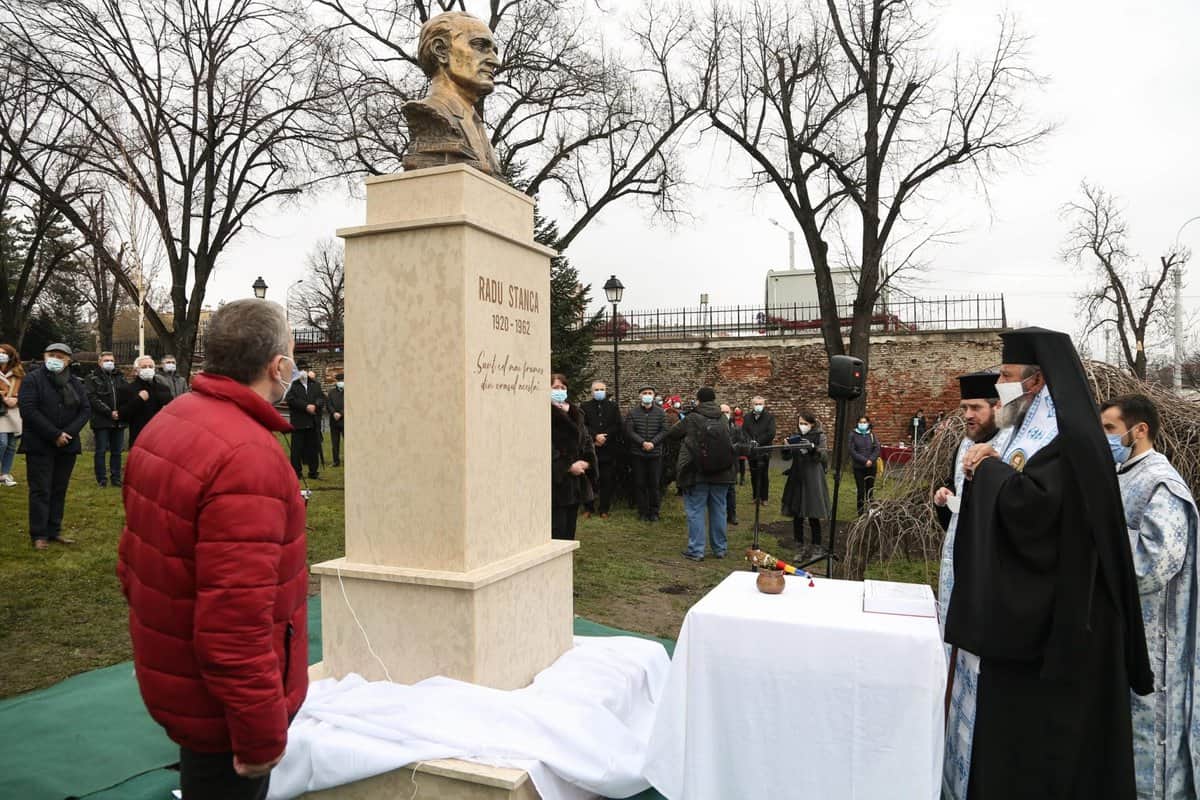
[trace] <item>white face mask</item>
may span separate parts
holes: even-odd
[[[164,372],[170,374],[175,372],[177,367],[176,363],[168,362],[163,365]]]
[[[811,426],[807,424],[802,424],[798,426],[800,434],[807,434],[811,430]]]
[[[338,381],[337,383],[336,381],[336,386],[339,390],[343,390],[345,385],[344,381]]]
[[[1000,402],[1001,407],[1006,406],[1022,397],[1025,393],[1023,386],[1023,381],[1018,382],[996,383],[996,389]]]
[[[115,362],[111,361],[105,361],[100,364],[102,370],[106,372],[113,372],[115,369]]]
[[[763,412],[764,408],[764,404],[754,404],[753,409],[754,413],[759,414]]]
[[[0,352],[0,365],[8,364],[9,358],[7,353]]]
[[[154,368],[150,367],[146,367],[138,369],[138,377],[143,381],[149,382],[154,378],[155,372]]]
[[[273,403],[280,403],[286,395],[292,384],[294,382],[303,375],[295,365],[294,361],[290,357],[284,356],[281,358],[280,365],[284,360],[293,362],[290,380],[286,381],[277,378],[276,381],[282,388],[280,395]]]

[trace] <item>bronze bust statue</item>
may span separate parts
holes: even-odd
[[[476,107],[479,100],[494,91],[494,73],[499,66],[498,51],[490,29],[478,18],[462,12],[447,12],[429,19],[421,28],[418,46],[418,61],[431,83],[428,97],[406,103],[402,108],[410,134],[410,143],[403,162],[405,170],[416,170],[462,162],[495,177],[499,177],[500,167]]]

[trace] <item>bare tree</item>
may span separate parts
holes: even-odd
[[[131,300],[122,290],[121,284],[100,255],[101,247],[94,244],[83,249],[74,260],[72,280],[92,313],[98,343],[101,350],[110,350],[113,346],[113,334],[116,317],[123,305],[122,300]],[[102,243],[107,252],[115,253],[116,261],[124,274],[127,270],[129,249],[125,242],[114,241],[115,231],[105,201],[102,196],[89,205],[87,216],[88,229],[93,232],[93,240]]]
[[[651,202],[655,211],[671,219],[677,213],[682,174],[675,151],[677,136],[704,111],[710,72],[701,68],[696,79],[685,82],[670,74],[682,57],[695,23],[682,4],[648,3],[627,38],[638,50],[636,57],[607,46],[595,23],[586,16],[586,0],[488,0],[484,20],[497,36],[503,62],[496,76],[496,87],[483,114],[504,174],[521,190],[532,196],[554,186],[576,208],[576,218],[563,225],[555,246],[562,251],[605,207],[622,198],[637,197]],[[352,128],[348,158],[369,174],[397,171],[408,143],[399,108],[406,101],[423,95],[427,82],[417,63],[416,46],[420,26],[432,16],[447,10],[467,10],[464,0],[316,0],[335,13],[342,26],[356,33],[357,49],[347,50],[341,65],[344,118]]]
[[[1031,121],[1020,101],[1021,91],[1040,82],[1025,62],[1024,40],[1008,19],[1002,19],[991,51],[980,59],[957,53],[945,64],[930,55],[929,38],[936,9],[925,3],[894,0],[813,0],[801,6],[758,0],[745,4],[716,0],[698,39],[701,62],[715,58],[718,65],[709,118],[712,126],[745,152],[753,166],[751,185],[774,188],[787,203],[801,232],[815,272],[825,346],[830,355],[848,352],[868,362],[871,317],[880,291],[913,263],[921,246],[931,237],[920,230],[930,226],[929,194],[939,180],[964,173],[984,183],[1002,155],[1012,155],[1044,138],[1050,127]],[[829,265],[840,259],[854,266],[858,280],[847,349]],[[843,227],[851,231],[839,256]]]
[[[317,242],[307,259],[305,280],[297,294],[297,300],[303,307],[307,324],[321,332],[329,341],[341,341],[344,329],[345,301],[344,246],[339,240],[328,238]]]
[[[1176,246],[1160,257],[1157,267],[1138,269],[1129,246],[1127,226],[1117,199],[1099,187],[1090,185],[1086,181],[1081,183],[1082,199],[1065,205],[1061,215],[1070,225],[1062,252],[1063,259],[1079,265],[1094,260],[1095,278],[1093,287],[1079,299],[1085,339],[1097,330],[1110,326],[1116,331],[1122,358],[1134,376],[1144,380],[1147,375],[1147,336],[1154,325],[1167,325],[1173,308],[1165,288],[1171,272],[1187,262],[1190,252]]]
[[[79,176],[102,191],[127,189],[152,219],[170,279],[171,328],[149,303],[143,303],[148,323],[178,356],[184,370],[190,365],[207,285],[222,252],[251,222],[256,211],[284,197],[301,192],[326,176],[321,166],[336,141],[331,117],[335,90],[328,81],[334,37],[313,25],[300,0],[59,0],[34,4],[19,0],[0,0],[0,32],[8,63],[33,75],[50,106],[42,130],[69,127],[68,142],[39,132],[23,143],[15,141],[0,119],[0,145],[18,164],[20,181],[73,224],[130,297],[137,292],[111,245],[89,227],[88,202],[62,191],[49,177],[48,164],[65,155],[80,159]]]

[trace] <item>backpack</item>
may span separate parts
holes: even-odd
[[[700,428],[696,450],[696,461],[701,472],[707,474],[721,472],[730,468],[736,463],[736,457],[728,424],[723,415],[715,419],[705,418]]]

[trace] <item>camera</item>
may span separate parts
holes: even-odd
[[[758,448],[758,443],[752,440],[741,442],[734,442],[734,448],[735,456],[740,458],[743,457],[749,458],[755,455],[754,451]]]
[[[790,450],[801,455],[809,455],[814,449],[814,445],[812,441],[800,435],[796,435],[787,438],[786,442]]]

